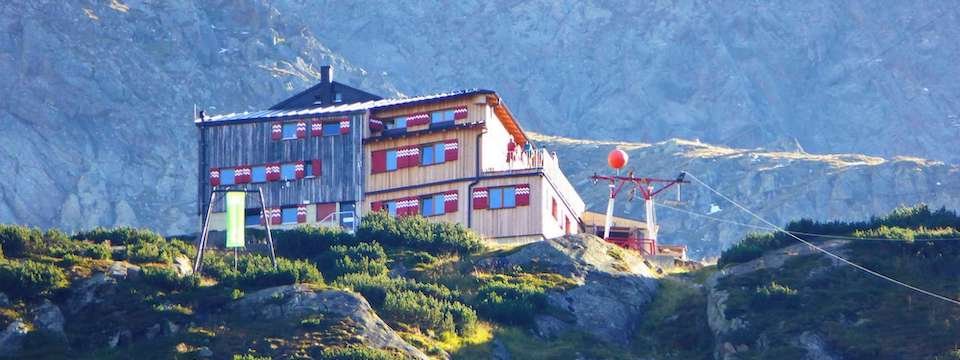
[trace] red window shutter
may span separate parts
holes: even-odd
[[[400,147],[396,149],[396,164],[397,169],[404,168],[408,167],[409,161],[408,159],[409,155],[409,148],[404,146],[405,147]]]
[[[296,136],[298,139],[302,139],[306,137],[307,129],[307,125],[305,121],[299,121],[296,126]]]
[[[429,124],[430,120],[430,115],[426,113],[418,113],[420,114],[415,114],[407,117],[407,126],[415,126]]]
[[[397,217],[401,217],[406,216],[407,212],[407,202],[405,198],[400,198],[395,201],[396,205],[396,211],[395,209],[396,215]]]
[[[407,167],[414,167],[420,165],[420,161],[421,149],[417,146],[412,146],[408,148],[408,162]]]
[[[371,173],[380,173],[386,171],[386,150],[380,150],[378,151],[373,151],[371,154]]]
[[[345,117],[346,118],[341,118],[339,122],[340,129],[340,133],[343,134],[349,134],[350,130],[350,119]]]
[[[384,129],[384,125],[382,120],[376,119],[372,119],[372,117],[369,121],[369,127],[372,133],[373,132],[379,132],[383,130]]]
[[[322,164],[321,160],[317,159],[316,160],[312,160],[312,175],[315,176],[321,176],[322,174]]]
[[[557,208],[557,204],[556,199],[551,198],[551,213],[554,219],[558,219]]]
[[[242,184],[246,183],[244,175],[245,174],[244,170],[245,168],[241,166],[242,167],[238,167],[234,168],[234,182],[237,184]]]
[[[270,164],[266,164],[266,175],[268,181],[276,181],[281,179],[280,168],[280,163],[272,163]]]
[[[297,179],[301,179],[305,177],[305,165],[303,161],[298,161],[294,163],[295,174],[295,178]]]
[[[445,193],[444,196],[444,213],[450,213],[458,211],[458,190],[453,190]]]
[[[419,198],[415,197],[411,197],[407,199],[409,200],[408,215],[410,216],[414,216],[420,214],[420,202]]]
[[[307,205],[298,205],[297,210],[297,223],[305,223],[307,220]]]
[[[517,206],[524,206],[529,205],[530,201],[530,189],[529,184],[522,184],[516,185],[515,192],[515,201]]]
[[[316,204],[316,221],[320,222],[321,221],[327,220],[327,217],[336,212],[336,203],[322,203],[320,204]]]
[[[465,107],[461,107],[454,109],[454,118],[455,120],[459,120],[466,119],[468,114],[467,107],[463,106]]]
[[[311,123],[311,136],[322,136],[322,122],[318,119],[314,119]]]
[[[209,174],[210,180],[210,184],[213,186],[219,186],[220,184],[220,170],[216,168],[211,168]]]
[[[271,132],[271,139],[274,140],[281,140],[282,138],[282,123],[278,122],[274,122],[272,125]]]
[[[374,212],[383,211],[384,209],[383,202],[377,201],[373,202],[371,202],[371,211]]]
[[[278,225],[282,224],[282,209],[280,208],[273,208],[271,212],[271,224],[274,225]]]
[[[570,233],[571,235],[571,223],[569,217],[565,217],[565,233],[569,235]]]
[[[445,140],[444,149],[444,153],[445,161],[452,161],[458,159],[459,147],[458,140],[456,139]]]
[[[478,187],[473,190],[472,198],[473,200],[473,209],[483,209],[487,208],[488,200],[488,192],[487,188],[482,188]]]

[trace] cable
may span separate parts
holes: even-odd
[[[913,239],[893,238],[880,238],[862,237],[838,235],[823,234],[794,231],[787,232],[798,235],[803,235],[817,237],[839,239],[853,240],[897,242],[909,242],[946,241],[960,241],[960,238],[917,238]],[[655,205],[661,207],[695,216],[729,224],[769,231],[775,231],[778,229],[772,227],[748,224],[702,214],[688,210],[659,203],[655,203]]]
[[[879,278],[914,291],[923,294],[960,306],[960,301],[905,283],[853,262],[839,255],[835,254],[816,245],[800,238],[768,221],[753,212],[700,180],[694,175],[686,171],[682,171],[695,181],[709,190],[760,221],[774,228],[778,231],[782,232],[802,243],[835,259],[862,271]]]

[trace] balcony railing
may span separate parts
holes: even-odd
[[[531,152],[517,151],[513,154],[512,161],[508,161],[505,169],[491,170],[485,170],[484,175],[503,175],[536,172],[542,172],[547,179],[555,186],[558,193],[563,196],[572,208],[581,211],[585,208],[585,205],[579,196],[565,196],[569,194],[577,194],[575,189],[562,172],[559,165],[559,160],[556,154],[548,152],[546,149],[536,149]]]

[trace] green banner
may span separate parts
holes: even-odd
[[[245,204],[246,192],[226,192],[226,248],[235,248],[244,247],[245,227]]]

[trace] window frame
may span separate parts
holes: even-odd
[[[292,181],[297,180],[296,175],[296,163],[283,163],[279,166],[281,167],[280,172],[280,179],[284,181]],[[288,178],[285,175],[286,169],[290,169],[292,177]]]
[[[391,149],[386,151],[385,156],[385,165],[384,167],[386,172],[395,171],[398,169],[397,158],[397,149]],[[391,158],[392,160],[393,168],[390,167],[391,163]]]
[[[419,202],[420,212],[421,216],[426,217],[435,216],[435,211],[434,196],[423,196],[425,197],[420,197]]]
[[[392,217],[396,217],[397,215],[396,201],[395,200],[391,200],[389,201],[384,201],[383,204],[384,208],[387,210],[387,214]]]
[[[264,165],[260,165],[256,166],[251,166],[251,183],[263,183],[267,182],[266,171],[266,166]],[[262,176],[263,174],[262,180],[259,180],[257,176],[258,172],[257,169],[262,170]]]
[[[321,135],[324,137],[341,135],[340,132],[340,126],[339,122],[325,122],[321,124]],[[332,132],[328,133],[328,129],[334,129]]]
[[[221,186],[232,185],[236,185],[235,175],[236,171],[236,168],[221,168],[220,171],[220,178],[219,176]],[[225,176],[229,172],[230,176]],[[230,181],[226,181],[227,178]]]
[[[297,123],[291,122],[282,122],[281,139],[284,140],[297,140]],[[288,128],[292,128],[292,135],[288,138],[287,133]]]
[[[311,178],[315,177],[313,174],[313,161],[311,160],[305,160],[303,161],[304,165],[304,178]]]
[[[282,208],[281,209],[281,224],[287,225],[288,224],[298,224],[297,207],[284,207]],[[286,221],[286,217],[288,213],[291,209],[292,210],[293,216],[293,221],[291,222]]]

